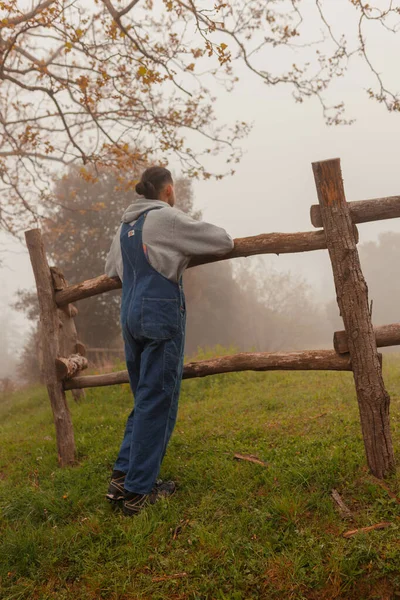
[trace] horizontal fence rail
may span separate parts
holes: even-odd
[[[400,345],[400,323],[391,324],[382,326],[374,327],[375,338],[377,347],[384,347]],[[348,341],[346,331],[342,330],[334,333],[334,350],[340,354],[345,354],[349,352]]]
[[[122,354],[124,353],[124,348],[113,348],[93,347],[87,347],[86,350],[87,353],[103,353],[107,354],[111,353]]]
[[[325,235],[323,231],[310,231],[312,232],[288,233],[272,233],[234,239],[234,249],[223,256],[203,256],[192,259],[188,268],[219,261],[235,258],[266,254],[298,253],[326,249]],[[118,277],[110,278],[105,275],[100,276],[74,285],[69,286],[55,294],[56,304],[60,306],[109,291],[121,288],[121,282]]]
[[[286,353],[241,353],[234,355],[215,358],[207,360],[188,363],[184,366],[183,378],[187,379],[225,373],[244,371],[302,370],[318,370],[351,371],[351,364],[349,355],[338,355],[335,351],[327,350],[317,350]],[[77,376],[63,383],[66,390],[129,383],[128,372],[124,370],[119,372],[88,376]]]
[[[400,217],[400,196],[389,197],[351,202],[347,203],[349,207],[352,221],[355,224],[375,221],[396,218]],[[323,227],[323,223],[321,215],[321,210],[319,205],[312,205],[310,211],[311,222],[313,226],[319,228]]]

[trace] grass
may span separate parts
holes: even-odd
[[[351,373],[240,373],[184,382],[177,425],[161,474],[178,482],[180,491],[170,501],[164,500],[130,520],[106,505],[104,495],[131,401],[128,385],[87,391],[87,397],[79,405],[70,401],[79,456],[78,466],[61,470],[56,463],[54,431],[47,395],[40,386],[0,400],[0,533],[0,595],[3,600],[98,600],[145,600],[356,599],[400,599],[400,504],[367,472]],[[384,377],[392,399],[391,410],[392,432],[397,453],[400,446],[400,358],[385,359]],[[341,519],[330,494],[335,487],[354,515],[354,524]],[[383,521],[392,522],[389,528],[343,539],[342,532]],[[232,459],[236,452],[255,455],[267,462],[267,467]],[[386,482],[389,490],[400,497],[400,478],[395,476]]]

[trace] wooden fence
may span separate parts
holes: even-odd
[[[382,357],[377,351],[377,346],[400,345],[400,323],[373,329],[369,307],[367,286],[361,268],[357,249],[358,233],[355,224],[391,218],[400,217],[400,196],[346,203],[339,158],[312,164],[319,204],[311,207],[311,222],[319,231],[295,233],[272,233],[234,240],[234,249],[223,257],[210,256],[193,259],[189,267],[216,261],[259,254],[295,253],[327,249],[330,256],[340,312],[344,322],[345,330],[334,334],[334,350],[275,353],[244,353],[185,364],[184,378],[200,377],[236,371],[301,370],[325,370],[352,371],[356,387],[362,431],[368,465],[375,477],[383,478],[396,469],[389,422],[389,397],[382,378]],[[77,310],[71,303],[121,287],[120,279],[101,276],[69,287],[58,269],[48,267],[40,230],[34,229],[25,233],[36,282],[39,303],[43,377],[47,387],[55,422],[59,461],[61,465],[73,464],[75,460],[75,448],[73,428],[65,394],[66,389],[78,394],[83,388],[128,383],[127,371],[85,377],[79,373],[88,366],[84,346],[78,340],[74,320]]]

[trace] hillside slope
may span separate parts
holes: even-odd
[[[400,476],[387,481],[387,490],[368,474],[365,463],[352,376],[346,373],[241,373],[184,382],[177,426],[163,467],[162,476],[177,480],[179,492],[169,501],[164,500],[131,520],[112,510],[103,498],[131,402],[128,386],[90,390],[81,405],[70,401],[80,462],[75,468],[61,469],[56,466],[54,431],[47,395],[41,387],[0,400],[0,506],[1,510],[0,581],[2,599],[79,600],[182,599],[387,599],[400,597],[400,499]],[[385,378],[391,397],[392,430],[398,461],[400,444],[400,358],[391,358],[385,364]],[[343,532],[384,521],[392,523],[389,527],[344,539]],[[342,519],[330,495],[334,487],[353,514],[353,521]],[[258,456],[267,466],[234,459],[235,453]]]

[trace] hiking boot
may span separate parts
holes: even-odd
[[[150,503],[153,504],[159,499],[171,496],[176,492],[176,485],[174,481],[165,481],[157,479],[150,495]]]
[[[123,513],[127,516],[133,516],[138,514],[148,504],[154,504],[161,498],[172,496],[176,490],[176,484],[172,481],[165,482],[161,480],[157,480],[150,494],[143,495],[141,494],[132,493],[125,491],[125,498],[122,505]]]
[[[124,515],[129,516],[134,516],[138,514],[150,501],[150,494],[141,495],[143,494],[130,493],[126,491],[125,494],[125,498],[123,502],[122,507]]]
[[[113,503],[117,503],[121,501],[125,498],[124,484],[125,476],[126,474],[121,471],[113,471],[107,494],[106,493],[106,498],[109,502]]]

